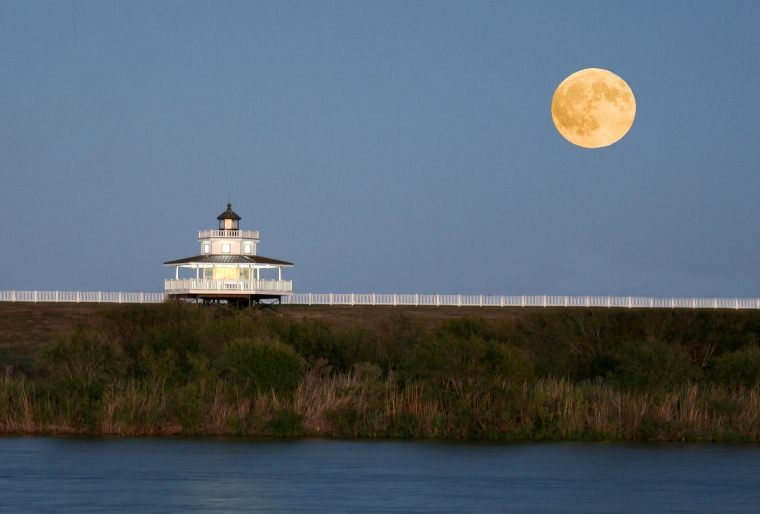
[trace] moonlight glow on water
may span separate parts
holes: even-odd
[[[315,513],[356,512],[620,512],[756,512],[760,499],[759,447],[754,445],[658,445],[562,443],[498,445],[430,442],[305,440],[271,441],[241,439],[172,439],[0,437],[0,512],[304,512]]]

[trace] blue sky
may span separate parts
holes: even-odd
[[[198,254],[197,230],[214,228],[229,198],[244,228],[261,231],[261,255],[296,263],[286,274],[298,292],[473,294],[532,294],[757,297],[760,293],[758,225],[760,218],[760,101],[756,92],[760,77],[760,2],[466,2],[456,1],[312,2],[49,2],[0,0],[0,238],[3,242],[0,290],[160,291],[172,272],[161,263]],[[636,96],[637,115],[629,134],[613,146],[592,150],[571,146],[555,129],[549,112],[554,89],[571,73],[589,67],[605,68],[624,78]]]

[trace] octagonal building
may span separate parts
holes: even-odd
[[[292,263],[258,255],[259,231],[239,230],[240,218],[227,203],[227,210],[217,217],[219,222],[218,230],[199,230],[200,255],[166,262],[163,265],[175,267],[175,278],[165,280],[165,294],[170,298],[199,302],[230,303],[242,306],[280,304],[282,297],[293,294],[292,281],[282,279],[282,269],[293,267]]]

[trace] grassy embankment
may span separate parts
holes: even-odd
[[[180,304],[95,306],[91,305],[0,304],[0,433],[191,434],[528,440],[628,440],[757,441],[760,437],[760,312],[661,310],[331,307],[286,307],[281,314],[221,311]]]

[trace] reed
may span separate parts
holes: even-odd
[[[760,436],[760,395],[757,388],[732,389],[716,385],[685,384],[673,391],[657,393],[622,391],[601,382],[574,383],[566,379],[542,379],[530,384],[509,385],[486,390],[455,386],[445,392],[424,383],[400,384],[392,377],[381,380],[374,378],[361,379],[354,373],[331,375],[314,369],[302,379],[292,397],[269,392],[250,395],[223,381],[205,395],[198,394],[202,416],[196,420],[183,419],[176,404],[177,390],[155,380],[127,380],[111,386],[97,402],[99,420],[93,430],[81,422],[81,411],[70,401],[56,401],[46,396],[37,396],[24,378],[4,377],[0,384],[0,431],[7,433],[87,433],[133,435],[203,434],[214,435],[271,435],[273,431],[286,429],[312,436],[444,438],[526,440],[575,440],[596,439],[623,441],[757,441]],[[295,427],[283,427],[281,423],[296,423]]]

